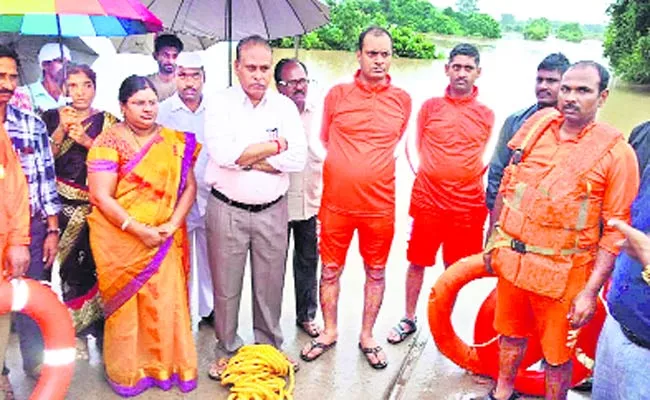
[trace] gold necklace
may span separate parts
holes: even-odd
[[[138,147],[138,150],[141,150],[143,147],[139,139],[139,135],[135,133],[133,129],[127,122],[124,123],[127,128],[127,129],[132,136],[135,142]],[[148,138],[157,130],[157,125],[154,125],[153,129],[145,136]]]

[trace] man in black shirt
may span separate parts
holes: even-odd
[[[561,53],[553,53],[544,58],[538,66],[537,71],[535,91],[537,103],[526,109],[517,112],[509,116],[504,123],[493,155],[489,165],[487,192],[486,198],[487,208],[492,211],[503,175],[503,170],[508,164],[512,155],[512,151],[507,145],[514,135],[528,118],[540,109],[547,107],[556,107],[561,77],[570,65],[569,60]]]

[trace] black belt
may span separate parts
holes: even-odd
[[[277,203],[281,200],[283,196],[281,196],[274,200],[270,202],[261,204],[249,204],[243,203],[230,199],[222,193],[213,188],[212,187],[211,193],[214,197],[222,201],[227,204],[232,206],[246,211],[255,213],[260,212],[272,206]]]
[[[620,324],[621,330],[628,340],[636,345],[650,350],[650,342],[647,341],[641,338],[635,334],[629,329],[622,324]]]

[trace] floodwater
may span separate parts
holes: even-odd
[[[517,35],[510,35],[498,40],[490,41],[481,40],[475,43],[480,50],[482,74],[477,81],[480,100],[494,111],[496,118],[493,143],[505,118],[512,113],[533,104],[535,100],[534,89],[536,69],[540,61],[547,55],[554,52],[562,52],[573,62],[581,60],[593,60],[608,65],[603,56],[602,42],[590,40],[577,44],[551,38],[543,42],[526,41]],[[419,60],[394,58],[390,71],[394,84],[404,89],[411,95],[413,102],[413,116],[415,117],[421,104],[430,97],[441,95],[449,81],[443,72],[446,59],[434,60]],[[616,127],[627,135],[636,125],[650,118],[650,94],[647,90],[631,88],[614,80],[609,97],[597,118]],[[308,67],[310,77],[316,80],[316,99],[325,93],[334,83],[349,80],[357,67],[356,57],[354,53],[334,51],[308,51],[300,50],[299,57]],[[435,38],[439,53],[448,54],[452,47],[462,40]],[[295,56],[294,50],[275,50],[276,59]],[[414,118],[407,132],[412,133],[415,128]],[[488,146],[488,154],[493,150]]]

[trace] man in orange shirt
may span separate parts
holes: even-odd
[[[388,365],[385,354],[374,338],[372,330],[383,299],[385,284],[384,272],[394,233],[395,205],[395,149],[407,126],[411,111],[411,98],[406,92],[392,85],[388,73],[392,56],[392,38],[384,28],[372,27],[362,32],[359,38],[357,56],[360,66],[353,83],[337,85],[330,90],[325,100],[321,134],[321,138],[327,150],[323,173],[324,188],[319,218],[321,222],[320,251],[322,262],[320,297],[325,326],[323,332],[301,351],[301,359],[311,362],[335,345],[337,338],[337,310],[340,285],[339,280],[354,231],[358,230],[360,252],[363,258],[366,275],[364,309],[359,347],[373,368],[382,369]]]
[[[631,205],[637,193],[639,182],[638,164],[634,152],[618,130],[595,121],[596,112],[608,96],[609,72],[599,64],[591,61],[581,61],[569,68],[562,78],[557,108],[544,108],[530,117],[509,143],[509,147],[514,150],[510,165],[506,168],[494,209],[498,222],[493,226],[484,254],[487,270],[493,267],[498,277],[494,327],[500,335],[499,377],[496,388],[483,399],[515,399],[514,381],[526,347],[528,337],[534,333],[539,337],[546,366],[546,399],[566,399],[572,372],[571,361],[578,331],[593,317],[599,291],[611,273],[623,234],[606,224],[601,234],[601,223],[614,219],[629,221]]]
[[[419,152],[420,166],[413,186],[409,213],[412,218],[411,230],[406,259],[410,262],[406,278],[406,314],[390,332],[387,339],[389,343],[397,344],[416,331],[416,308],[424,277],[425,267],[434,265],[438,249],[442,247],[445,268],[463,257],[481,252],[483,244],[483,228],[487,213],[482,177],[485,168],[482,158],[494,124],[494,115],[491,109],[477,101],[478,89],[474,84],[481,72],[479,51],[473,45],[463,43],[453,47],[444,70],[450,81],[443,97],[434,97],[424,103],[418,115],[416,144]]]
[[[30,241],[30,211],[27,184],[21,165],[14,151],[9,137],[2,122],[6,120],[7,106],[18,84],[18,55],[12,50],[0,44],[0,191],[1,195],[0,200],[0,268],[4,279],[23,276],[28,267],[30,259],[29,247]],[[5,352],[8,342],[11,317],[10,312],[0,316],[0,365],[4,365]],[[0,398],[13,397],[11,386],[6,375],[1,375],[0,380]]]

